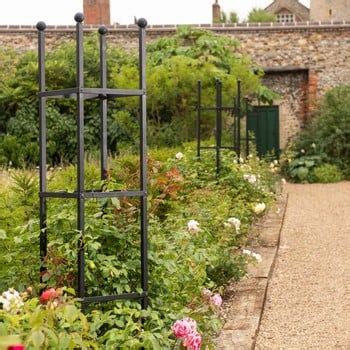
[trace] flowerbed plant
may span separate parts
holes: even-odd
[[[335,87],[326,93],[313,117],[300,134],[284,153],[282,160],[282,169],[287,177],[294,182],[337,182],[344,178],[350,178],[350,135],[349,131],[350,125],[350,85]]]
[[[48,228],[49,246],[45,264],[47,271],[41,275],[43,282],[39,283],[40,260],[38,254],[38,208],[36,176],[32,172],[18,171],[13,174],[13,183],[0,200],[0,245],[5,254],[0,255],[0,291],[16,288],[20,293],[11,292],[17,306],[15,312],[8,310],[8,303],[1,298],[0,323],[0,337],[15,336],[30,349],[118,348],[137,349],[167,349],[182,347],[194,350],[211,346],[212,338],[220,329],[221,294],[226,283],[233,279],[237,280],[245,275],[248,262],[260,260],[256,253],[247,254],[244,249],[250,224],[265,212],[274,198],[275,177],[266,163],[253,157],[239,165],[232,161],[232,153],[223,158],[221,178],[216,179],[212,152],[203,156],[201,161],[196,160],[192,147],[188,147],[179,155],[179,151],[167,150],[151,152],[148,164],[149,180],[149,227],[150,307],[143,311],[138,303],[129,301],[89,305],[84,314],[80,312],[78,302],[73,295],[76,288],[76,249],[80,236],[75,227],[75,202],[53,200],[48,203]],[[86,203],[86,229],[84,238],[86,266],[86,287],[88,295],[103,295],[139,291],[139,243],[138,200],[126,198],[118,200],[91,200]],[[108,181],[100,182],[98,164],[91,160],[86,166],[87,178],[85,187],[111,189],[136,188],[140,171],[135,157],[131,155],[110,160]],[[75,167],[49,170],[49,190],[74,190]],[[29,286],[32,295],[22,295]]]

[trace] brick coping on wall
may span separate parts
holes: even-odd
[[[260,30],[264,31],[299,30],[303,30],[307,29],[311,30],[338,29],[350,29],[350,21],[344,21],[320,22],[308,22],[280,23],[250,23],[228,24],[190,24],[188,25],[194,28],[198,28],[209,29],[215,31],[246,32]],[[37,30],[35,25],[0,25],[0,33],[9,32],[9,33],[32,32]],[[172,32],[185,25],[166,24],[164,25],[150,25],[147,27],[147,31],[152,32]],[[107,26],[110,32],[134,32],[138,30],[138,26],[134,24],[128,25],[116,25]],[[75,30],[75,25],[58,25],[52,26],[48,25],[46,31],[49,32],[71,32]],[[95,25],[85,25],[84,28],[87,31],[94,31],[99,27]]]

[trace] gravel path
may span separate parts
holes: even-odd
[[[350,350],[350,182],[343,182],[338,184],[316,185],[285,185],[289,195],[289,199],[284,226],[282,231],[280,248],[272,278],[270,282],[266,303],[256,344],[256,349],[343,349]]]

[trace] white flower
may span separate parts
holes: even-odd
[[[247,249],[243,249],[242,252],[244,254],[250,256],[252,255],[252,252],[251,251]]]
[[[232,217],[228,219],[226,224],[228,224],[230,228],[231,227],[235,227],[236,231],[238,232],[240,230],[241,222],[238,218]]]
[[[260,254],[258,253],[254,253],[254,252],[250,255],[257,260],[259,262],[263,261],[262,260],[262,258]]]
[[[189,232],[194,233],[198,233],[200,231],[199,222],[198,222],[195,220],[190,220],[187,224],[187,228]]]
[[[305,153],[305,150],[303,149],[302,148],[300,152],[303,154]]]
[[[241,156],[239,159],[240,163],[244,163],[244,160]]]
[[[244,254],[252,257],[258,261],[259,262],[263,261],[262,260],[261,255],[258,253],[253,252],[247,249],[243,249],[242,252]]]
[[[246,157],[249,159],[253,158],[253,156],[254,155],[250,154]]]
[[[281,181],[284,186],[287,182],[285,178],[282,178]]]
[[[266,209],[266,207],[265,203],[259,203],[255,205],[254,210],[255,214],[259,215],[260,214]]]
[[[255,184],[257,181],[257,179],[255,175],[251,174],[244,174],[243,178],[251,184]]]
[[[181,152],[177,152],[179,153],[176,153],[175,158],[179,160],[181,160],[184,156],[185,155]]]
[[[316,148],[316,144],[314,142],[313,144],[312,142],[311,147],[315,149]]]
[[[278,171],[278,160],[274,160],[274,161],[270,163],[270,167],[272,172],[274,172]]]
[[[15,289],[11,288],[7,291],[2,293],[2,296],[0,296],[0,302],[2,305],[3,310],[10,312],[11,311],[18,312],[19,309],[24,305],[23,300],[19,294]]]

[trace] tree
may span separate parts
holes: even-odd
[[[237,13],[232,11],[232,12],[229,13],[229,23],[237,23],[239,22],[239,18]]]
[[[220,23],[238,23],[239,21],[239,19],[237,13],[232,11],[233,12],[226,13],[223,11],[222,10],[220,17]]]
[[[253,8],[251,12],[249,13],[248,18],[248,23],[255,23],[272,22],[276,22],[276,17],[274,14],[270,13],[263,9],[259,8]]]

